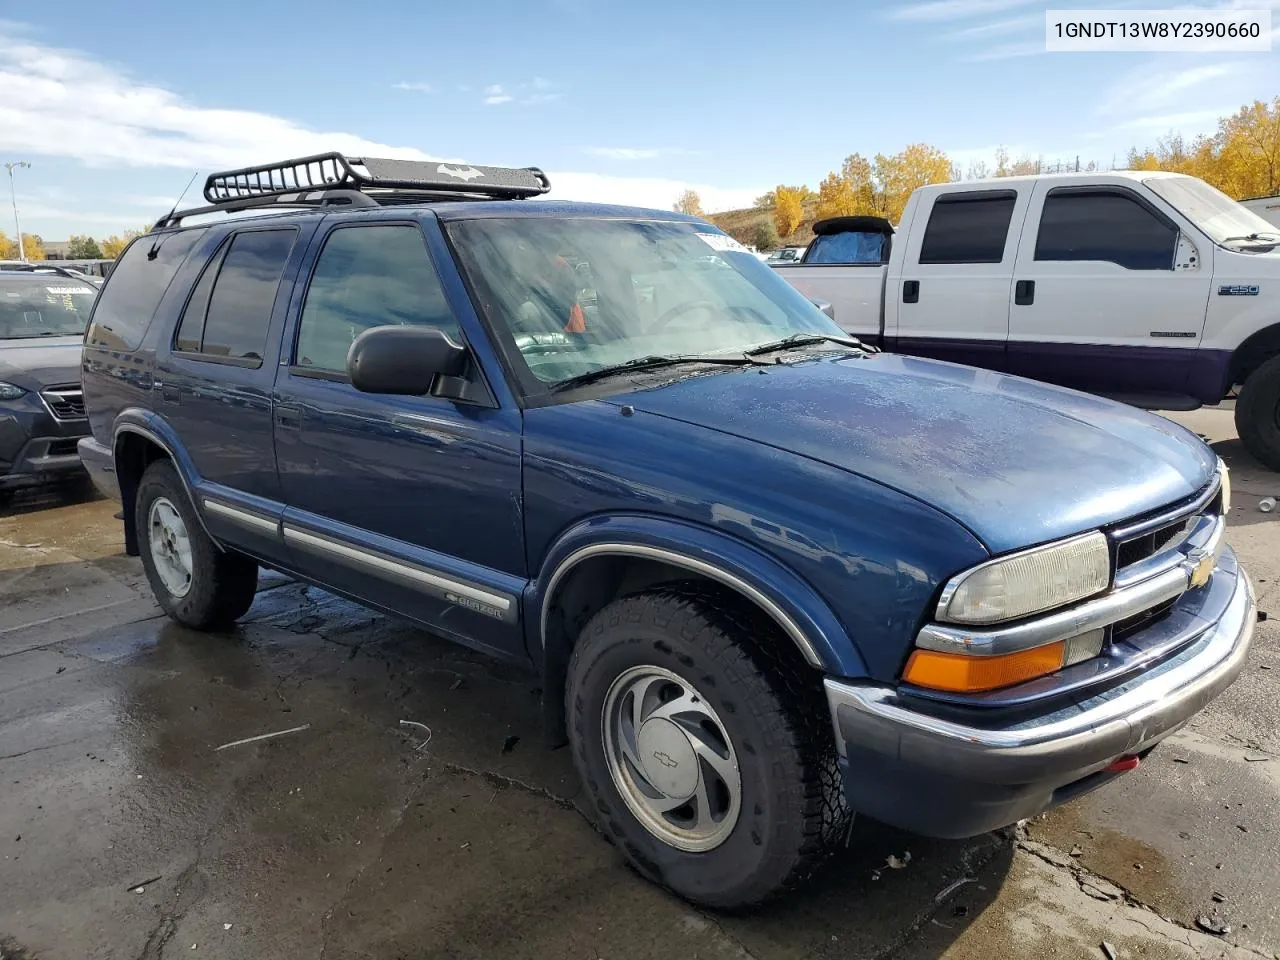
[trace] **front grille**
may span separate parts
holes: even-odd
[[[1193,525],[1198,514],[1169,525],[1120,543],[1117,550],[1117,568],[1121,569],[1149,558],[1165,549],[1177,546]]]
[[[1110,638],[1112,642],[1118,642],[1151,626],[1169,613],[1180,598],[1176,597],[1165,601],[1139,613],[1112,624]]]
[[[86,415],[82,389],[78,386],[60,386],[47,388],[41,395],[54,417],[59,420],[71,420],[84,419]]]

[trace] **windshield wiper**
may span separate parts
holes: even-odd
[[[1266,243],[1280,243],[1280,235],[1269,233],[1254,233],[1244,236],[1234,236],[1226,238],[1221,242],[1225,243],[1239,241],[1260,241]]]
[[[869,353],[878,352],[876,348],[870,346],[855,338],[823,334],[797,333],[782,339],[761,345],[746,351],[746,355],[753,356],[797,346],[809,345],[815,343],[828,342],[863,351]]]
[[[621,363],[607,366],[560,381],[551,388],[552,392],[559,392],[595,382],[617,374],[684,364],[709,364],[731,366],[767,365],[745,354],[722,356],[672,355],[654,355],[637,358]]]

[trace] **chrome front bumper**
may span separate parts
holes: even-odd
[[[1084,692],[1068,707],[1010,727],[969,725],[915,710],[892,688],[827,678],[825,685],[852,805],[875,818],[936,836],[971,836],[1034,814],[1105,779],[1106,768],[1119,757],[1142,754],[1186,722],[1233,682],[1243,666],[1257,621],[1253,590],[1229,548],[1224,548],[1203,596],[1220,596],[1212,621],[1195,623],[1167,659],[1138,671],[1106,692],[1089,698]],[[1187,594],[1188,602],[1203,601],[1198,590]]]

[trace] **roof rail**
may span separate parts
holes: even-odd
[[[31,273],[43,271],[54,273],[68,278],[80,280],[84,279],[85,274],[62,266],[40,261],[25,262],[19,261],[0,261],[0,272],[24,272]]]
[[[538,168],[500,168],[438,162],[374,158],[349,158],[333,152],[210,174],[205,183],[203,193],[210,206],[171,212],[156,223],[153,229],[177,225],[186,216],[216,212],[227,212],[266,207],[293,207],[342,205],[359,206],[450,199],[525,199],[547,193],[551,189],[547,176]]]

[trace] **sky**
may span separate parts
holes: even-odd
[[[891,154],[916,141],[938,146],[963,168],[1003,146],[1014,156],[1123,165],[1126,152],[1174,129],[1190,136],[1215,129],[1218,117],[1280,93],[1280,39],[1270,53],[1045,53],[1044,10],[1070,6],[1014,0],[789,0],[785,3],[750,0],[490,0],[486,3],[309,1],[305,4],[223,0],[213,6],[164,0],[64,1],[13,7],[0,20],[0,162],[26,160],[14,179],[23,229],[53,241],[82,232],[101,237],[146,224],[168,210],[193,174],[199,174],[186,203],[198,202],[203,177],[212,171],[336,149],[348,154],[541,167],[551,176],[552,198],[614,202],[668,208],[686,187],[698,191],[707,212],[746,206],[777,183],[816,185],[850,153]],[[1280,30],[1280,0],[1215,0],[1191,5],[1208,9],[1272,7]],[[1188,3],[1094,0],[1078,6],[1168,9]],[[0,207],[0,230],[13,235],[12,211]]]

